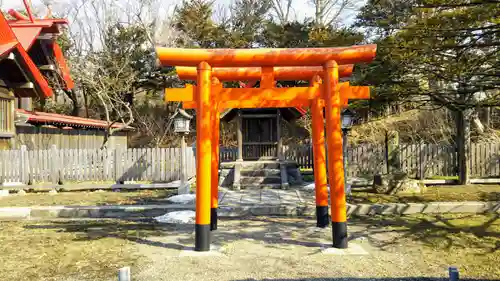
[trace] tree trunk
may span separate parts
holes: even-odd
[[[315,17],[316,25],[318,26],[322,24],[322,17],[321,10],[322,0],[316,0],[315,3]]]
[[[470,183],[469,166],[469,162],[470,140],[470,122],[472,114],[472,109],[467,109],[456,112],[456,141],[458,161],[458,168],[459,184],[465,185]]]

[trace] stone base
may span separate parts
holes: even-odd
[[[340,249],[331,247],[326,247],[321,250],[322,254],[331,255],[368,255],[369,253],[365,250],[364,250],[362,246],[358,244],[350,243],[347,249]]]
[[[221,247],[213,245],[210,246],[210,251],[201,252],[197,251],[194,250],[194,247],[187,247],[183,250],[181,252],[179,255],[181,257],[208,257],[221,256],[223,255]]]

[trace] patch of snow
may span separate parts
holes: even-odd
[[[315,189],[315,183],[312,183],[308,184],[302,187],[302,189],[309,191],[314,191]],[[327,185],[328,191],[329,189],[329,185]]]
[[[195,202],[195,194],[179,194],[181,195],[176,195],[168,198],[168,201],[172,203],[183,204],[191,204]]]
[[[2,185],[2,186],[7,187],[11,187],[24,186],[25,184],[21,182],[4,182]]]
[[[315,183],[310,183],[302,187],[304,190],[312,191],[315,190]]]
[[[157,217],[153,218],[157,221],[161,223],[183,224],[190,224],[194,223],[195,216],[195,212],[190,210],[186,210],[188,211],[180,211],[170,212],[164,215]]]
[[[9,196],[9,190],[0,190],[0,197]]]
[[[315,189],[315,183],[311,183],[302,187],[303,190],[308,191],[314,191]],[[351,184],[347,183],[345,190],[346,190],[346,194],[351,194]],[[327,184],[328,192],[330,189],[329,184],[328,186]]]

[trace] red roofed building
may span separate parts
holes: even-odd
[[[38,148],[43,149],[54,144],[61,148],[89,148],[100,147],[103,143],[105,132],[109,126],[106,121],[33,111],[32,106],[32,99],[45,99],[53,96],[53,88],[57,87],[67,91],[74,89],[74,83],[61,49],[55,40],[62,32],[62,27],[68,23],[66,19],[35,19],[25,1],[27,16],[11,9],[7,13],[13,18],[9,20],[0,11],[0,149],[17,148],[21,145],[26,145],[32,149]],[[110,137],[110,147],[117,143],[127,147],[127,136],[125,131]],[[111,127],[122,126],[113,123]]]

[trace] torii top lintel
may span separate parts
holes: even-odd
[[[328,61],[336,61],[338,65],[351,64],[365,62],[370,62],[375,58],[377,45],[371,44],[369,45],[363,45],[346,47],[324,48],[293,48],[283,49],[279,48],[271,49],[264,48],[256,49],[196,49],[174,48],[157,47],[156,51],[159,61],[162,66],[197,66],[201,62],[205,62],[214,67],[230,67],[267,66],[321,66]]]
[[[263,71],[261,67],[216,67],[212,69],[212,76],[215,77],[220,81],[256,80],[261,80]],[[297,80],[308,80],[317,75],[323,78],[323,67],[319,66],[300,66],[298,67],[275,67],[273,70],[273,75],[275,80],[288,80],[292,81]],[[176,67],[177,76],[182,80],[196,80],[197,74],[197,67]],[[354,65],[351,64],[347,65],[339,65],[339,78],[350,77],[353,71]]]

